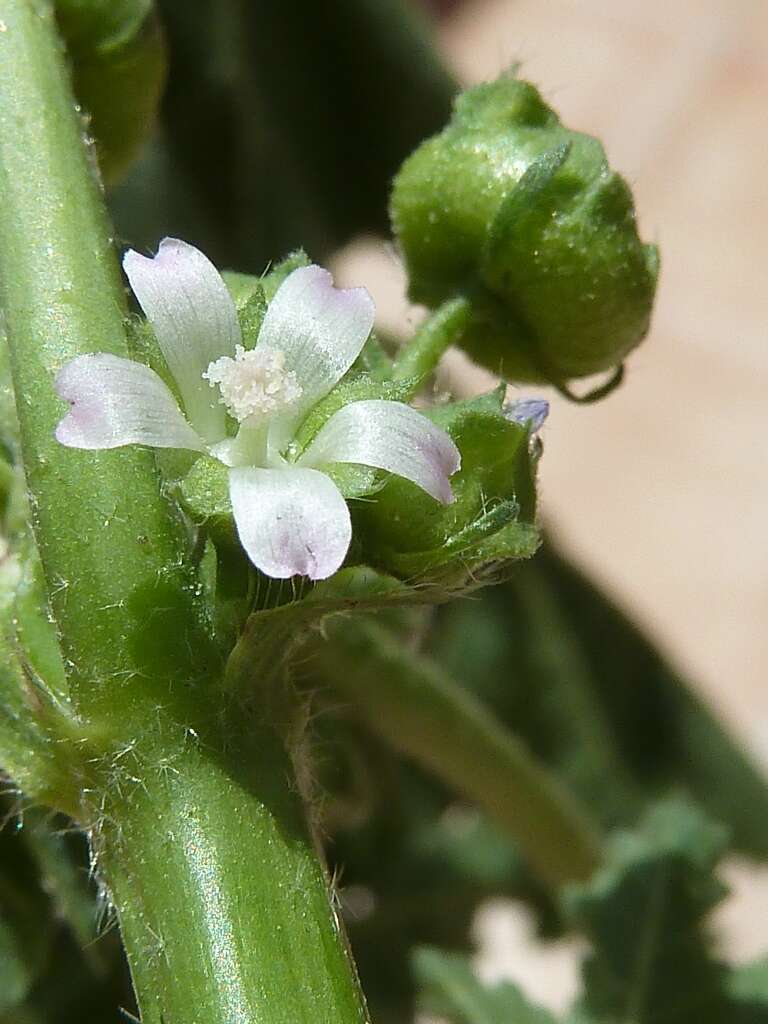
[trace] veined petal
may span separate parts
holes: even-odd
[[[143,364],[105,353],[95,353],[77,357],[63,366],[56,377],[55,386],[58,396],[72,404],[70,411],[60,422],[55,433],[57,440],[65,446],[84,449],[104,449],[136,444],[159,447],[205,450],[203,442],[185,419],[170,390],[155,372]]]
[[[230,496],[239,537],[251,561],[266,575],[282,579],[302,574],[316,580],[327,578],[340,567],[346,555],[352,536],[350,515],[345,501],[336,486],[325,473],[304,468],[268,469],[243,467],[230,469]]]
[[[211,362],[222,356],[234,357],[236,344],[240,343],[240,330],[235,305],[218,271],[202,252],[180,240],[167,238],[162,241],[155,258],[147,258],[132,250],[125,254],[123,265],[132,288],[153,329],[170,371],[177,382],[188,417],[202,436],[211,442],[219,441],[225,436],[225,411],[219,400],[219,394],[201,377]]]
[[[346,372],[358,356],[373,326],[375,311],[373,300],[364,288],[336,289],[333,285],[331,274],[319,266],[312,265],[293,271],[281,285],[268,307],[257,341],[285,354],[285,370],[294,373],[303,393],[296,409],[303,413],[327,394]]]
[[[449,477],[460,468],[460,453],[448,435],[419,412],[402,403],[384,400],[374,399],[351,403],[339,410],[326,422],[299,461],[301,465],[321,466],[336,462],[359,463],[388,471],[410,480],[437,500],[447,505],[454,500]]]

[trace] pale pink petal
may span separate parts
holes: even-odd
[[[132,288],[153,329],[170,371],[178,385],[187,415],[200,433],[210,442],[220,441],[225,435],[225,411],[219,400],[219,394],[202,376],[211,362],[222,356],[234,357],[236,344],[240,343],[240,330],[235,305],[219,273],[203,253],[183,241],[166,237],[161,243],[156,257],[148,258],[132,250],[125,254],[123,265]]]
[[[447,504],[455,500],[448,478],[460,468],[460,453],[448,435],[419,412],[399,402],[374,399],[355,402],[343,407],[326,422],[300,460],[301,465],[321,466],[336,462],[357,463],[385,470],[410,480],[437,500]]]
[[[285,353],[285,369],[294,373],[303,393],[297,407],[303,413],[326,395],[348,370],[359,354],[372,329],[375,313],[373,301],[364,287],[344,290],[334,288],[330,272],[313,265],[293,271],[281,285],[268,307],[259,337],[259,342]]]
[[[303,468],[268,469],[242,467],[230,470],[230,496],[239,537],[251,561],[266,575],[281,579],[302,575],[315,580],[327,578],[339,569],[346,555],[351,539],[351,522],[347,505],[338,489],[328,476],[315,470]]]
[[[184,418],[172,393],[158,375],[146,365],[105,353],[95,353],[77,357],[63,366],[56,377],[55,388],[61,398],[71,403],[71,410],[60,422],[55,433],[57,440],[65,446],[86,449],[106,449],[132,444],[140,444],[155,447],[204,450],[203,442]]]

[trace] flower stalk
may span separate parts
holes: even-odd
[[[462,294],[446,301],[431,313],[409,341],[399,352],[394,365],[394,379],[399,380],[415,379],[417,386],[435,370],[441,358],[451,345],[459,344],[464,331],[472,317],[471,300]]]

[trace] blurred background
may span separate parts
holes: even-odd
[[[625,384],[604,402],[576,407],[547,390],[539,391],[552,402],[540,475],[543,512],[564,550],[606,588],[645,628],[768,770],[768,462],[765,439],[768,433],[768,290],[767,286],[768,184],[762,130],[768,86],[768,5],[758,0],[467,0],[446,5],[438,33],[441,51],[464,85],[489,79],[516,62],[570,127],[600,136],[611,161],[634,188],[642,237],[661,245],[662,271],[651,335],[629,359]],[[568,948],[559,945],[544,954],[526,944],[526,918],[508,909],[481,917],[485,972],[520,979],[541,1002],[559,1005],[577,975]],[[768,874],[733,862],[726,874],[735,891],[716,922],[731,955],[746,959],[768,946]],[[409,331],[421,313],[406,304],[396,255],[382,241],[367,239],[352,246],[337,260],[345,278],[371,287],[384,320],[394,331]],[[457,355],[449,360],[452,383],[465,393],[487,389],[490,378]]]

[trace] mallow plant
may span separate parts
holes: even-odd
[[[413,299],[427,305],[427,317],[399,349],[376,335],[374,305],[365,287],[342,289],[302,252],[280,253],[260,276],[220,270],[193,243],[157,237],[154,256],[118,244],[107,217],[96,159],[111,176],[130,160],[159,89],[157,25],[147,5],[0,0],[0,297],[7,390],[3,406],[0,761],[21,801],[67,815],[86,835],[104,912],[118,923],[144,1024],[350,1024],[370,1019],[321,847],[322,786],[313,741],[311,694],[297,684],[309,650],[378,734],[476,803],[520,846],[541,886],[588,879],[604,856],[598,829],[588,813],[534,755],[471,696],[422,664],[412,643],[431,607],[497,581],[540,546],[536,485],[547,401],[506,392],[508,380],[548,383],[571,396],[570,382],[600,371],[609,379],[586,396],[595,399],[618,382],[622,361],[648,330],[657,254],[638,239],[630,193],[593,139],[566,130],[534,89],[510,74],[459,97],[451,124],[407,159],[393,185],[390,215]],[[435,392],[432,371],[453,343],[499,374],[499,386],[472,400]],[[75,82],[95,109],[96,153],[73,95],[61,33],[75,60]],[[100,73],[123,90],[117,128],[95,83]]]

